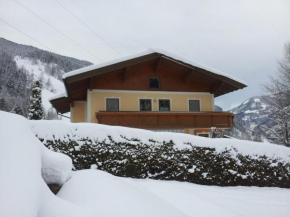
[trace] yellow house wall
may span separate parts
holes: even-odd
[[[86,102],[74,102],[73,108],[72,106],[71,109],[71,122],[75,123],[80,122],[86,122]]]
[[[91,91],[88,91],[88,108],[89,116],[88,114],[89,121],[93,123],[97,123],[97,120],[94,114],[99,111],[106,111],[106,98],[119,98],[120,106],[120,111],[139,111],[139,99],[152,99],[152,111],[159,111],[158,104],[158,99],[171,99],[171,111],[189,111],[188,104],[188,99],[199,99],[201,103],[201,111],[213,111],[213,95],[209,93],[193,93],[171,92],[162,92],[130,91],[112,91],[95,90]],[[80,112],[83,110],[79,110],[75,112]],[[76,120],[74,118],[73,122]]]

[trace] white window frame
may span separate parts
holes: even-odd
[[[168,98],[164,97],[165,98],[157,98],[157,111],[160,111],[159,106],[159,100],[169,100],[170,102],[170,110],[168,111],[172,111],[172,98]]]
[[[142,99],[147,100],[151,100],[151,111],[154,111],[153,106],[153,98],[142,97],[138,97],[137,101],[138,99],[138,111],[141,111],[140,104],[140,100],[144,100]]]
[[[189,98],[187,99],[188,111],[190,111],[189,101],[192,100],[194,100],[199,101],[200,109],[200,113],[202,110],[201,111],[202,106],[201,103],[201,99],[197,98]]]
[[[119,101],[119,111],[123,111],[121,109],[121,97],[116,97],[113,96],[109,97],[105,97],[105,111],[107,111],[107,99],[118,99]]]

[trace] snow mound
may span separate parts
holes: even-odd
[[[50,151],[42,145],[41,148],[42,149],[41,156],[41,165],[42,163],[41,173],[44,180],[47,184],[57,184],[61,185],[67,181],[71,176],[72,168],[72,162],[71,158],[66,155],[63,154]]]
[[[146,144],[153,144],[151,141],[153,140],[160,143],[173,141],[177,149],[185,149],[190,148],[189,142],[192,146],[214,148],[218,154],[226,150],[238,150],[230,154],[234,155],[241,154],[245,156],[255,156],[257,155],[262,156],[264,155],[270,158],[277,158],[290,163],[290,149],[286,147],[268,143],[260,143],[241,140],[223,139],[211,139],[180,133],[158,132],[154,132],[147,130],[135,129],[131,128],[110,126],[98,124],[86,123],[69,123],[61,121],[47,121],[43,120],[41,121],[30,121],[31,129],[37,137],[43,139],[44,143],[49,140],[52,141],[58,140],[65,141],[76,141],[80,146],[82,145],[81,140],[88,138],[91,140],[100,141],[106,141],[109,145],[110,141],[109,136],[116,142],[128,142],[128,140],[132,140],[137,139]],[[133,145],[138,144],[134,141],[129,141]]]
[[[27,119],[21,116],[0,111],[0,193],[0,217],[36,217],[51,216],[57,217],[74,216],[88,216],[82,209],[58,198],[50,191],[45,182],[52,183],[62,184],[70,178],[71,174],[72,163],[70,158],[62,154],[53,152],[47,149],[35,136],[31,131]]]

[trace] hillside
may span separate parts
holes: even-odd
[[[54,119],[56,116],[48,100],[48,98],[57,93],[63,92],[62,75],[66,72],[81,68],[93,64],[86,61],[64,56],[43,50],[30,46],[18,44],[0,37],[0,98],[4,98],[7,105],[5,111],[10,111],[16,105],[20,106],[23,110],[25,116],[26,116],[28,104],[29,104],[30,90],[32,83],[36,80],[41,80],[43,85],[42,97],[44,109],[45,109],[47,119]]]

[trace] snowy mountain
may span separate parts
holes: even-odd
[[[217,111],[223,111],[223,110],[220,106],[216,105],[214,105],[214,110]]]
[[[268,118],[267,118],[271,113],[271,109],[267,102],[271,99],[270,98],[269,96],[263,96],[259,97],[253,97],[247,100],[240,105],[230,110],[229,112],[236,114],[236,118],[235,116],[236,121],[239,121],[243,123],[244,127],[251,131],[254,131],[257,126],[264,125],[271,125]]]
[[[275,125],[267,118],[271,116],[272,111],[268,103],[271,97],[267,96],[257,96],[249,99],[245,101],[240,105],[228,111],[235,114],[235,118],[234,121],[235,127],[233,130],[229,131],[229,135],[235,137],[242,139],[252,140],[257,141],[262,141],[265,136],[267,132],[265,130],[262,126],[271,127]]]
[[[55,116],[47,113],[53,113],[53,110],[48,100],[52,96],[57,93],[63,92],[64,87],[61,78],[64,73],[70,71],[84,67],[93,64],[89,62],[69,57],[63,56],[36,48],[31,46],[23,45],[12,42],[3,38],[0,38],[0,98],[4,98],[7,105],[6,111],[10,111],[16,105],[20,106],[24,112],[25,117],[27,114],[27,108],[29,103],[30,91],[32,83],[37,80],[42,80],[42,101],[46,114],[46,118],[54,118],[49,116]]]

